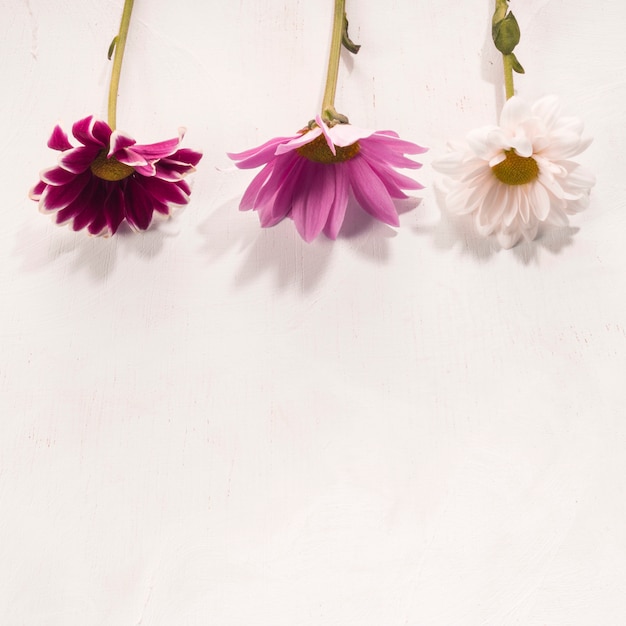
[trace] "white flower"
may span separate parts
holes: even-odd
[[[579,212],[588,206],[590,189],[595,183],[594,175],[570,159],[587,148],[592,140],[582,139],[583,123],[576,117],[560,117],[561,106],[557,96],[548,96],[540,99],[531,106],[518,96],[512,96],[503,107],[499,126],[487,126],[470,132],[465,145],[452,147],[453,151],[434,164],[435,168],[450,177],[452,183],[445,202],[449,210],[457,214],[472,214],[478,233],[484,236],[495,234],[501,246],[509,249],[523,237],[529,241],[535,238],[540,222],[564,226],[568,224],[567,215]]]

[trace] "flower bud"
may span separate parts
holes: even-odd
[[[512,12],[508,11],[508,0],[496,0],[496,8],[492,20],[492,38],[497,49],[504,55],[511,54],[514,49],[520,41],[520,30],[516,19]]]

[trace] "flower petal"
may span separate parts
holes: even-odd
[[[324,228],[324,232],[326,236],[334,240],[337,236],[344,220],[349,196],[349,177],[344,163],[338,163],[335,167],[331,168],[335,178],[335,194],[332,205],[329,212],[328,219]]]
[[[236,164],[239,169],[250,169],[258,167],[267,163],[275,154],[278,146],[295,138],[294,137],[280,137],[274,138],[257,147],[238,153],[227,153],[227,156],[234,161],[240,161]],[[299,134],[296,138],[304,136]]]
[[[294,194],[291,214],[298,232],[308,244],[319,235],[326,223],[335,197],[335,178],[332,165],[311,163],[304,169],[300,187],[295,190]]]
[[[48,147],[54,150],[61,151],[69,150],[73,147],[69,140],[67,135],[60,125],[56,125],[47,143]]]
[[[84,173],[75,177],[66,184],[59,186],[48,185],[41,197],[40,206],[41,211],[54,211],[65,208],[76,199],[90,181],[91,177],[91,173]]]
[[[371,168],[365,159],[358,156],[344,163],[349,173],[350,181],[355,198],[361,207],[369,214],[383,222],[397,227],[399,223],[397,212],[390,196],[382,182]]]
[[[63,168],[75,174],[79,174],[88,170],[90,166],[97,156],[100,150],[99,146],[92,146],[88,147],[83,147],[73,148],[62,153],[59,157],[58,163]]]

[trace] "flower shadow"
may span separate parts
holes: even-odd
[[[271,228],[264,229],[259,227],[257,216],[251,212],[240,212],[238,208],[239,198],[231,198],[212,212],[197,228],[204,238],[203,251],[208,260],[215,260],[219,257],[238,251],[245,253],[244,261],[234,271],[234,283],[241,288],[253,282],[269,272],[274,274],[276,285],[280,290],[295,289],[307,293],[314,289],[322,280],[329,265],[333,247],[332,242],[321,236],[315,242],[308,244],[301,239],[288,219]],[[233,215],[238,216],[240,224],[235,232],[231,227]]]
[[[54,227],[52,231],[47,227],[33,224],[29,219],[17,233],[15,253],[22,258],[21,268],[27,272],[37,272],[56,264],[62,263],[73,272],[87,270],[92,278],[98,282],[106,280],[116,267],[118,257],[132,255],[147,260],[154,258],[161,252],[165,240],[177,234],[163,229],[160,222],[154,223],[148,230],[136,233],[123,222],[116,235],[110,238],[92,237],[82,232],[76,232],[67,227]]]
[[[450,214],[446,209],[445,193],[439,186],[435,185],[434,190],[437,203],[441,211],[441,218],[438,224],[433,228],[435,245],[440,249],[451,250],[458,246],[463,253],[470,255],[480,262],[486,262],[496,253],[509,252],[524,265],[528,265],[539,260],[540,251],[542,248],[554,254],[559,254],[565,248],[573,244],[573,237],[580,229],[568,226],[559,228],[547,226],[541,227],[536,238],[532,241],[521,241],[509,251],[503,250],[494,236],[484,238],[475,231],[471,216],[459,216]]]

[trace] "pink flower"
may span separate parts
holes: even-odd
[[[418,168],[422,165],[407,158],[404,154],[419,154],[425,152],[425,148],[400,139],[395,132],[366,130],[347,124],[338,124],[330,127],[318,116],[312,129],[306,128],[295,136],[275,138],[256,148],[238,154],[229,154],[239,168],[248,169],[265,165],[250,184],[241,200],[240,210],[257,209],[262,227],[272,227],[287,216],[293,219],[297,230],[305,241],[312,242],[322,230],[331,240],[336,238],[344,220],[350,192],[365,211],[380,221],[395,226],[399,225],[398,215],[392,199],[408,198],[401,190],[424,188],[417,181],[397,172],[394,168]]]
[[[56,215],[56,223],[61,224],[71,221],[73,229],[77,231],[86,228],[91,235],[114,235],[124,218],[135,230],[146,230],[149,226],[155,211],[166,216],[170,215],[169,203],[181,205],[189,201],[190,189],[183,177],[194,170],[202,155],[197,151],[178,148],[183,136],[149,145],[139,145],[129,136],[119,131],[112,131],[108,124],[89,116],[76,122],[72,128],[72,135],[81,145],[75,148],[59,125],[55,127],[48,142],[49,147],[60,152],[58,166],[42,171],[40,180],[29,193],[30,198],[39,202],[40,212]]]

